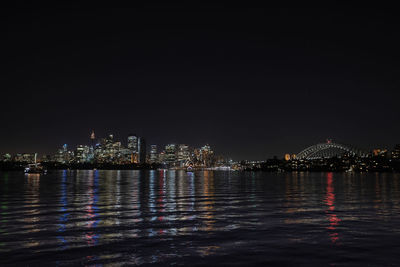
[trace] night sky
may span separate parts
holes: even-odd
[[[0,153],[35,152],[50,154],[66,143],[72,148],[78,144],[88,144],[91,130],[95,130],[97,138],[112,133],[125,144],[127,135],[132,132],[144,137],[148,144],[185,143],[195,146],[209,143],[217,153],[237,159],[262,159],[286,153],[296,153],[308,146],[331,138],[335,141],[369,149],[376,146],[390,148],[400,141],[400,47],[398,9],[366,9],[335,6],[317,9],[231,8],[221,6],[147,6],[133,9],[64,7],[59,9],[1,9],[2,38],[1,107]]]

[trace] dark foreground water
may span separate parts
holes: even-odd
[[[32,266],[55,265],[158,265],[251,265],[328,266],[400,266],[400,176],[395,174],[339,174],[335,173],[287,174],[220,172],[201,171],[193,174],[179,171],[57,171],[43,176],[37,175],[26,175],[16,172],[0,173],[0,265],[28,265]]]

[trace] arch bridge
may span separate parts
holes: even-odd
[[[336,143],[329,141],[326,143],[322,143],[311,146],[303,150],[297,154],[296,158],[299,159],[309,159],[307,160],[326,158],[339,157],[343,155],[343,154],[347,154],[351,156],[357,156],[362,157],[367,156],[365,152],[352,146]]]

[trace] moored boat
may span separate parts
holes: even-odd
[[[39,163],[37,163],[37,154],[35,153],[34,163],[30,164],[27,165],[24,170],[25,173],[45,173],[48,171]]]

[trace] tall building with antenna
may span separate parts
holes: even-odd
[[[95,133],[93,129],[90,136],[91,144],[91,146],[94,147],[95,143]]]
[[[92,161],[94,160],[95,152],[94,154],[95,148],[95,133],[93,129],[90,135],[90,145],[89,150],[88,161]]]

